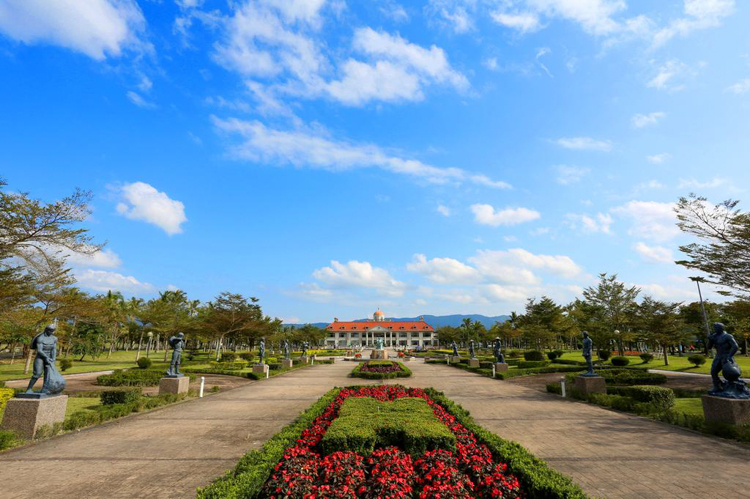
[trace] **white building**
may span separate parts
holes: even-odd
[[[373,320],[355,321],[340,321],[336,319],[326,327],[327,332],[326,343],[327,347],[345,347],[374,346],[376,338],[383,339],[385,347],[406,347],[413,348],[437,345],[437,338],[434,328],[428,324],[421,318],[415,321],[393,321],[385,318],[384,313],[378,309],[373,315]]]

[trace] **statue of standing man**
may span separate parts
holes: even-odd
[[[470,340],[469,347],[469,354],[471,359],[475,359],[476,358],[475,349],[475,345],[474,340]]]
[[[593,368],[592,353],[593,347],[593,343],[587,332],[583,331],[582,333],[583,337],[583,349],[582,354],[587,363],[588,369],[586,376],[596,376]]]
[[[37,351],[33,366],[33,372],[25,394],[26,396],[42,397],[61,394],[66,385],[65,379],[60,375],[55,366],[58,339],[54,334],[57,327],[53,324],[46,326],[43,332],[39,334],[32,340],[31,347]],[[42,375],[45,375],[41,392],[33,392],[33,386]]]
[[[285,359],[291,359],[291,352],[290,345],[288,339],[284,339],[283,347]]]
[[[262,337],[259,344],[259,360],[258,364],[264,364],[265,356],[265,339],[266,338]]]
[[[504,355],[501,348],[501,340],[499,337],[495,337],[493,344],[493,349],[496,363],[505,363]]]
[[[456,340],[452,341],[451,345],[453,352],[453,356],[457,357],[459,356],[457,348],[457,345],[455,341]]]
[[[184,333],[180,332],[177,335],[170,337],[168,343],[173,349],[170,365],[166,373],[167,376],[172,377],[180,377],[184,375],[178,371],[181,363],[181,357],[185,346]]]

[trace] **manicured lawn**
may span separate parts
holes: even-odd
[[[69,397],[68,400],[66,412],[66,417],[68,417],[73,413],[78,411],[87,410],[93,410],[101,405],[100,398],[98,397]]]
[[[684,414],[703,416],[702,402],[700,398],[677,398],[673,410],[679,412],[686,413]]]
[[[628,356],[631,360],[630,366],[645,367],[651,369],[655,369],[709,374],[710,370],[712,359],[708,358],[705,364],[697,368],[687,361],[688,353],[681,357],[669,355],[669,366],[664,365],[663,357],[659,357],[646,364],[643,364],[641,358]],[[750,357],[740,355],[736,355],[735,359],[742,370],[745,376],[750,375]],[[583,357],[580,352],[566,352],[562,358],[567,359],[583,361]]]

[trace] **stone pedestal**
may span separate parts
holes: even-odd
[[[599,376],[585,376],[579,375],[574,378],[575,388],[587,394],[592,393],[606,393],[606,383],[603,377]]]
[[[739,424],[750,423],[750,399],[733,399],[722,397],[707,395],[702,395],[702,403],[704,415],[707,422],[716,422],[737,425]]]
[[[461,357],[459,356],[451,356],[450,358],[450,362],[453,363],[459,363],[461,359]]]
[[[370,359],[373,360],[385,360],[389,358],[388,352],[385,350],[379,350],[373,349],[370,353]]]
[[[282,359],[281,364],[282,368],[284,369],[288,369],[292,367],[293,365],[293,361],[290,359]]]
[[[480,367],[480,362],[478,359],[472,358],[473,359],[469,359],[469,367],[476,368]]]
[[[159,388],[159,395],[170,393],[175,394],[187,393],[189,388],[189,376],[181,376],[179,377],[164,377],[160,379]]]
[[[262,375],[263,377],[267,376],[269,371],[269,367],[268,365],[264,363],[265,364],[257,364],[253,365],[253,370],[252,372],[257,375]]]
[[[495,367],[496,373],[504,372],[508,372],[509,367],[507,363],[495,363]]]
[[[5,430],[12,430],[25,439],[33,439],[39,428],[46,425],[51,427],[57,423],[62,423],[65,418],[68,398],[67,394],[42,398],[11,398],[7,403],[0,429]]]

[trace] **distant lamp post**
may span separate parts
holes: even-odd
[[[703,300],[700,286],[700,282],[706,282],[702,277],[690,277],[690,279],[696,283],[699,295],[699,298],[703,317],[706,331],[706,339],[704,342],[704,352],[707,356],[709,354],[708,349],[708,336],[710,336],[710,329],[706,311]]]
[[[616,329],[615,328],[614,333],[615,337],[617,338],[616,341],[618,353],[621,357],[625,354],[624,353],[622,345],[622,341],[620,335],[620,330]]]
[[[148,340],[147,344],[147,348],[146,357],[148,358],[149,356],[151,343],[153,336],[153,332],[149,331],[147,334]]]

